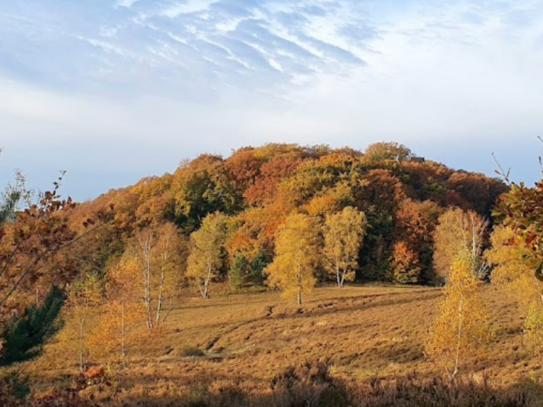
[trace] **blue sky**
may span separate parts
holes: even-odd
[[[36,188],[47,189],[62,168],[67,171],[63,192],[80,200],[91,198],[111,188],[125,186],[145,176],[174,171],[180,161],[207,151],[227,155],[237,147],[278,141],[362,148],[375,141],[401,141],[417,154],[459,168],[491,174],[495,168],[491,153],[495,151],[503,166],[512,167],[513,178],[531,183],[541,176],[537,160],[543,149],[536,136],[543,136],[543,0],[367,0],[313,0],[309,1],[253,0],[0,0],[0,146],[4,150],[0,159],[0,178],[10,180],[14,168],[22,168]]]

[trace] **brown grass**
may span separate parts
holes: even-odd
[[[101,389],[85,389],[86,395],[107,404],[142,405],[143,400],[160,400],[163,405],[183,405],[179,400],[215,405],[223,394],[238,398],[241,405],[269,405],[278,394],[272,387],[273,378],[309,361],[326,360],[330,376],[346,386],[358,405],[368,405],[360,395],[362,388],[367,401],[381,392],[383,401],[410,386],[420,397],[420,405],[429,405],[434,381],[443,375],[424,355],[424,342],[436,314],[441,295],[440,289],[417,287],[362,286],[345,288],[325,287],[316,289],[312,295],[306,297],[302,307],[281,299],[277,293],[219,295],[209,300],[186,296],[179,301],[170,316],[163,334],[145,338],[137,347],[130,349],[127,369],[112,365],[107,368],[108,384]],[[508,389],[521,387],[536,395],[542,370],[541,359],[531,357],[524,351],[521,327],[522,321],[513,303],[494,287],[485,287],[484,296],[492,314],[496,338],[490,350],[467,361],[463,376],[465,391],[475,393],[470,386],[490,397]],[[51,343],[43,357],[24,367],[37,393],[50,391],[51,387],[62,388],[72,386],[77,375],[77,361],[64,357],[60,343]],[[414,404],[380,404],[374,399],[374,405],[418,405]],[[478,405],[492,405],[479,400]]]

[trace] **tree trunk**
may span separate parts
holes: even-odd
[[[144,298],[146,308],[147,318],[147,328],[153,328],[153,322],[151,314],[152,313],[151,308],[151,286],[150,277],[151,273],[150,256],[150,243],[148,240],[145,244],[144,248],[145,266],[144,270],[145,290],[145,300]]]
[[[79,326],[79,367],[82,374],[84,371],[84,317],[80,317]]]
[[[156,326],[160,325],[160,318],[162,309],[163,299],[163,295],[165,279],[165,271],[163,266],[161,269],[161,278],[159,287],[159,291],[157,301],[156,316],[155,320]]]
[[[341,278],[340,273],[339,265],[337,261],[335,266],[336,270],[336,278],[338,286],[341,288],[342,286]]]
[[[209,285],[211,277],[212,271],[212,270],[211,266],[208,266],[208,270],[207,274],[205,278],[204,285],[203,298],[205,299],[209,299]]]
[[[456,351],[455,359],[454,370],[451,376],[451,380],[455,380],[458,373],[458,369],[460,360],[460,352],[462,336],[463,326],[463,295],[461,295],[458,308],[459,319],[458,326],[457,338]]]
[[[345,280],[346,270],[343,270],[341,275],[340,288],[343,288],[344,286]]]
[[[126,365],[126,336],[125,315],[125,302],[123,299],[121,306],[121,358],[123,367],[127,366]]]

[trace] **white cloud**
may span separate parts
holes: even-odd
[[[91,177],[98,160],[102,172],[110,173],[113,179],[135,181],[135,176],[172,170],[180,159],[202,152],[227,153],[236,146],[282,141],[306,144],[325,143],[362,148],[376,140],[396,140],[432,153],[439,159],[470,169],[461,158],[489,154],[494,145],[518,158],[528,145],[537,146],[535,138],[543,128],[543,70],[543,13],[534,1],[509,2],[496,7],[497,2],[412,0],[405,2],[371,2],[337,1],[333,8],[324,1],[309,1],[297,4],[274,0],[264,1],[245,8],[245,14],[221,0],[222,10],[210,0],[194,1],[167,6],[126,0],[117,3],[123,12],[106,24],[98,20],[82,29],[71,25],[71,31],[47,35],[50,47],[44,52],[41,37],[34,36],[24,44],[26,53],[8,47],[0,72],[0,127],[10,136],[5,148],[22,149],[29,145],[58,152],[59,167],[76,173],[84,190],[83,177]],[[34,156],[26,162],[23,155],[19,166],[30,169],[43,159]],[[78,38],[81,49],[64,47],[64,38]],[[493,163],[473,163],[473,168],[492,172]],[[136,24],[130,7],[147,14]],[[52,79],[62,79],[64,75],[75,79],[60,87]],[[368,63],[349,63],[346,51]],[[103,176],[102,191],[108,188],[107,176]]]

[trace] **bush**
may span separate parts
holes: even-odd
[[[188,346],[181,349],[179,355],[183,357],[201,357],[205,356],[205,353],[200,349],[192,346]]]

